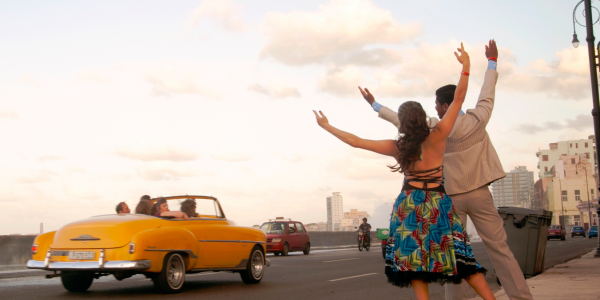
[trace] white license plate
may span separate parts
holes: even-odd
[[[93,260],[95,257],[95,252],[78,252],[70,251],[68,257],[72,260]]]

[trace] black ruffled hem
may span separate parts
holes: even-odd
[[[394,271],[392,267],[389,265],[385,267],[385,272],[388,282],[399,287],[411,287],[411,280],[420,280],[427,283],[438,283],[442,285],[447,283],[456,284],[460,284],[462,280],[476,273],[483,273],[484,277],[487,273],[487,269],[483,268],[477,268],[476,265],[467,265],[461,262],[457,262],[458,274],[451,276],[433,272],[398,271]]]

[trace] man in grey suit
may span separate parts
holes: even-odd
[[[488,186],[494,181],[506,176],[499,159],[486,130],[494,106],[495,90],[498,74],[496,70],[498,53],[495,41],[491,40],[487,46],[485,53],[488,60],[488,67],[478,101],[475,108],[459,115],[448,139],[444,159],[444,186],[454,205],[462,221],[466,225],[468,215],[471,219],[486,248],[497,275],[510,299],[533,299],[518,263],[506,243],[507,239],[502,220],[495,207]],[[359,87],[363,96],[375,111],[379,112],[379,117],[399,127],[398,113],[377,103],[368,89],[363,90]],[[448,85],[436,90],[436,111],[441,119],[445,114],[454,97],[455,85]],[[446,300],[467,299],[467,283],[459,285],[446,284]],[[432,118],[431,127],[435,126],[437,120]]]

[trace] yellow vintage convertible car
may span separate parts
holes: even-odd
[[[183,285],[186,273],[213,271],[239,272],[244,283],[256,283],[260,282],[269,263],[265,256],[266,234],[261,230],[237,226],[225,217],[218,200],[212,196],[181,196],[165,197],[170,207],[176,211],[181,201],[191,198],[196,202],[198,217],[187,220],[178,218],[160,217],[136,214],[121,214],[97,216],[68,224],[56,231],[43,234],[36,238],[32,247],[33,257],[27,264],[27,268],[58,271],[46,277],[60,276],[64,287],[69,291],[78,292],[87,291],[95,278],[112,274],[119,281],[137,274],[143,274],[154,282],[155,287],[162,293],[177,293]]]

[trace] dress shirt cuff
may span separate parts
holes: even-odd
[[[497,69],[497,62],[492,60],[489,60],[488,63],[488,69],[498,70]]]
[[[374,111],[379,112],[380,110],[380,109],[384,106],[380,104],[375,101],[374,101],[372,105],[372,109],[373,107]]]

